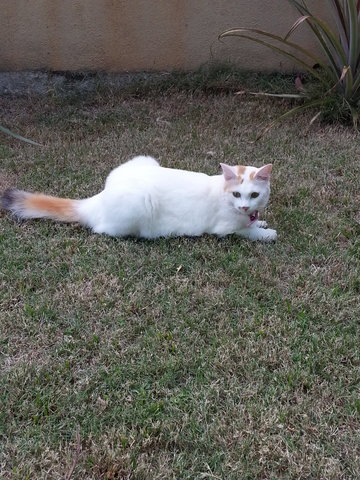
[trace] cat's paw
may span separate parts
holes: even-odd
[[[265,229],[263,232],[263,234],[260,240],[261,240],[265,242],[271,242],[276,240],[277,238],[277,234],[276,230],[272,229]]]
[[[266,221],[258,220],[256,224],[256,227],[261,228],[262,228],[266,229],[268,225]]]
[[[247,238],[253,241],[257,241],[270,242],[275,241],[277,237],[277,233],[276,230],[264,228],[260,228],[256,226],[252,226],[251,228],[245,229],[242,230],[238,232],[238,234],[245,238]]]

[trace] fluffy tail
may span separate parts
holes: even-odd
[[[7,189],[4,193],[1,199],[1,203],[3,208],[11,212],[18,217],[23,219],[36,218],[47,218],[59,221],[68,222],[76,222],[80,221],[80,217],[76,207],[79,201],[65,198],[59,198],[36,193],[31,193],[15,189]]]

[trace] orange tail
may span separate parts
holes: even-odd
[[[76,207],[78,201],[70,199],[54,197],[36,193],[31,193],[15,189],[7,189],[2,196],[2,206],[18,217],[23,219],[32,218],[46,218],[66,222],[76,222],[80,220]]]

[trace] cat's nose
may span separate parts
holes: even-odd
[[[249,207],[248,206],[244,207],[246,206],[242,207],[244,211],[248,211],[249,209]]]

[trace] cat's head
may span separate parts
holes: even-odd
[[[265,207],[269,199],[270,191],[270,176],[272,167],[271,163],[260,168],[249,166],[231,166],[220,163],[225,181],[224,186],[225,193],[228,197],[229,202],[239,213],[250,216],[257,215],[257,212]]]

